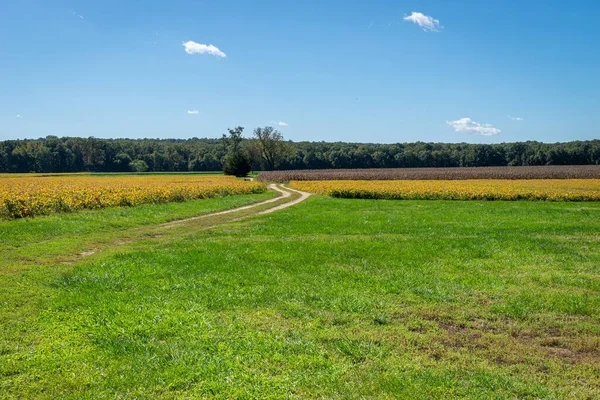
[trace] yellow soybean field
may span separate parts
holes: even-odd
[[[482,180],[341,180],[317,181],[291,181],[290,186],[296,189],[343,198],[382,199],[398,199],[417,200],[421,199],[444,200],[535,200],[558,201],[600,201],[600,179],[548,179],[526,180],[498,180],[484,179]]]
[[[4,173],[0,178],[0,218],[19,218],[47,214],[55,212],[69,212],[84,209],[92,209],[109,207],[132,206],[149,203],[166,203],[241,194],[261,193],[267,190],[263,183],[238,180],[234,177],[225,176],[173,175],[150,175],[136,176],[132,175],[112,176],[72,175],[59,176],[27,175],[13,176]]]

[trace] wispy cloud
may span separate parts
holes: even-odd
[[[199,114],[199,110],[189,110],[188,109],[187,114],[193,115],[197,115]]]
[[[522,121],[525,120],[521,117],[513,117],[509,115],[508,116],[509,118],[514,121]]]
[[[456,132],[460,132],[480,135],[485,136],[491,136],[499,134],[502,130],[495,128],[489,124],[481,124],[474,121],[469,118],[463,118],[453,121],[446,121],[446,123],[454,128]]]
[[[270,121],[270,123],[275,125],[282,126],[282,127],[285,126],[289,126],[289,124],[285,122],[281,121]]]
[[[219,49],[215,46],[211,44],[210,45],[202,44],[193,41],[183,42],[183,45],[187,54],[208,54],[213,55],[219,57],[226,57],[226,54]]]
[[[412,22],[420,26],[424,31],[428,31],[439,32],[442,27],[440,24],[439,20],[433,18],[433,17],[425,15],[419,12],[412,12],[412,14],[403,18],[405,22],[406,21]]]
[[[73,16],[74,15],[80,19],[82,19],[83,21],[84,17],[82,15],[78,14],[75,12],[73,12]]]
[[[15,117],[18,118],[22,118],[22,115],[18,114],[17,113]]]

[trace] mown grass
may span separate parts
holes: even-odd
[[[175,238],[166,236],[133,244],[124,249],[95,255],[74,266],[46,266],[0,276],[0,286],[16,285],[20,295],[2,306],[3,329],[0,344],[0,397],[51,398],[291,398],[598,398],[600,390],[600,205],[593,203],[390,201],[336,199],[316,196],[288,210],[208,230],[192,229]]]
[[[56,256],[86,251],[105,244],[125,239],[133,233],[136,239],[146,234],[157,224],[208,214],[257,202],[274,197],[274,191],[260,194],[229,196],[222,198],[205,199],[178,203],[152,204],[144,204],[134,207],[117,207],[95,210],[83,210],[71,213],[62,213],[15,220],[0,220],[0,251],[3,256],[0,260],[0,273],[38,264],[46,260],[52,264]]]

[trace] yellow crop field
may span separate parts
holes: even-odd
[[[6,218],[18,218],[60,212],[67,212],[84,209],[92,209],[108,207],[133,206],[141,204],[175,202],[240,194],[261,193],[266,191],[265,184],[258,182],[243,181],[228,176],[168,175],[154,175],[134,176],[130,175],[114,176],[71,175],[59,176],[28,175],[11,176],[3,173],[0,180],[0,216]]]
[[[558,201],[600,201],[600,179],[549,179],[527,180],[495,180],[485,179],[483,180],[341,180],[317,181],[291,181],[290,186],[296,189],[343,198],[384,199],[417,199],[450,200],[535,200]]]

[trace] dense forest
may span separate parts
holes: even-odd
[[[328,142],[288,142],[291,149],[274,168],[279,169],[375,168],[414,167],[449,167],[555,165],[581,165],[600,164],[600,140],[559,143],[521,142],[484,145],[462,143],[456,144],[416,142],[412,143],[383,144]],[[131,171],[217,171],[223,168],[222,162],[227,150],[226,144],[220,139],[200,139],[196,138],[184,140],[166,139],[104,139],[49,136],[45,138],[30,140],[11,140],[0,142],[0,172],[72,172],[87,171],[108,172]],[[253,170],[272,169],[259,157],[251,157]],[[250,140],[244,139],[244,146],[252,145]]]

